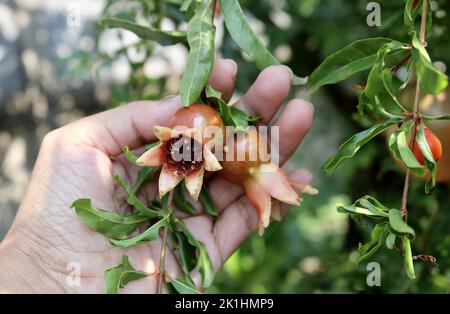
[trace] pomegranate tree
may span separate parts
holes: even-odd
[[[372,127],[353,136],[343,144],[325,166],[325,170],[330,176],[344,160],[351,158],[366,144],[376,136],[383,133],[390,133],[389,148],[396,159],[404,165],[407,170],[399,206],[386,206],[373,197],[365,196],[350,205],[338,205],[338,211],[351,214],[358,221],[365,217],[372,229],[369,242],[359,246],[359,262],[367,260],[385,243],[388,248],[399,252],[402,257],[406,274],[411,279],[415,278],[413,261],[418,260],[437,262],[434,257],[422,252],[416,255],[412,254],[411,242],[415,237],[415,232],[408,224],[408,194],[412,173],[418,177],[427,177],[425,192],[430,194],[436,185],[436,163],[441,157],[443,148],[439,139],[426,127],[425,122],[433,120],[450,120],[450,115],[429,116],[422,113],[420,94],[440,94],[448,86],[448,77],[432,62],[427,50],[426,37],[431,25],[432,8],[429,0],[407,0],[403,14],[406,32],[410,35],[410,42],[405,43],[391,38],[371,38],[355,41],[326,59],[310,76],[309,82],[312,93],[325,84],[334,84],[362,71],[369,70],[367,82],[357,86],[359,101],[358,109],[360,114],[370,114],[379,122]],[[400,96],[410,84],[414,84],[415,96],[413,110],[409,110],[410,104],[402,103]],[[408,74],[406,79],[399,74],[400,69]]]

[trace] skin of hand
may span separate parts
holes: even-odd
[[[129,249],[124,249],[111,246],[106,237],[92,230],[79,219],[70,205],[78,198],[91,198],[94,206],[102,209],[125,213],[129,208],[126,203],[126,195],[113,180],[115,173],[133,183],[139,169],[129,164],[122,152],[124,145],[136,149],[156,140],[153,131],[153,125],[164,125],[182,104],[179,97],[158,101],[137,101],[124,106],[87,117],[50,132],[43,140],[27,191],[13,224],[0,246],[0,292],[15,293],[105,293],[103,274],[105,270],[120,264],[122,255],[128,254],[131,264],[137,269],[147,272],[150,276],[130,283],[120,292],[125,293],[156,293],[161,240]],[[218,270],[244,239],[257,228],[257,213],[247,200],[242,189],[215,175],[206,181],[214,203],[220,214],[214,223],[206,214],[182,218],[194,236],[205,244],[215,269]],[[263,125],[269,123],[288,95],[291,84],[292,72],[285,66],[273,66],[263,70],[248,91],[235,105],[250,114],[261,116]],[[273,124],[280,127],[280,162],[284,163],[298,146],[312,125],[314,109],[312,105],[304,100],[294,99],[289,101]],[[217,59],[209,83],[228,100],[232,97],[238,65],[231,60]],[[169,277],[176,277],[182,272],[174,254],[168,250],[164,267]],[[313,178],[307,170],[297,170],[290,174],[296,181],[307,183]],[[140,192],[140,197],[156,197],[156,184],[151,183]],[[197,271],[193,276],[195,282],[200,283],[200,276]]]

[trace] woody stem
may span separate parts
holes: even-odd
[[[417,126],[420,121],[420,80],[421,79],[417,78],[414,105],[413,132],[410,145],[411,149],[414,150],[415,143],[415,139],[417,134]],[[401,211],[406,222],[407,219],[408,212],[407,207],[407,202],[409,187],[410,179],[411,175],[410,170],[407,170],[402,197],[402,202]],[[427,9],[428,4],[428,0],[423,0],[422,11],[422,15],[420,31],[420,40],[422,45],[426,45],[425,39],[426,31]]]
[[[157,294],[161,294],[162,292],[162,288],[164,283],[165,271],[165,261],[167,245],[168,229],[168,227],[164,227],[163,232],[163,237],[161,247],[160,258],[159,275],[159,279],[157,287]],[[173,195],[173,191],[170,191],[169,197],[168,200],[168,206],[170,213],[171,215],[173,211],[172,205]]]

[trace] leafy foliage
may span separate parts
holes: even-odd
[[[326,84],[334,84],[346,79],[359,72],[372,68],[377,58],[377,53],[380,48],[387,43],[392,42],[390,39],[380,38],[370,38],[356,41],[335,53],[325,59],[315,71],[311,75],[309,79],[310,92],[313,93]]]
[[[448,265],[447,250],[450,240],[446,232],[450,219],[447,186],[440,184],[430,196],[424,197],[422,192],[423,186],[419,180],[411,181],[410,206],[414,214],[407,218],[417,231],[416,239],[410,243],[413,250],[422,250],[425,242],[427,252],[439,258],[440,269],[432,269],[425,263],[415,262],[416,276],[419,280],[408,282],[396,261],[397,256],[390,251],[379,250],[374,259],[387,267],[383,267],[383,285],[377,289],[365,286],[365,267],[353,268],[347,261],[353,257],[354,244],[370,236],[370,229],[356,227],[332,211],[332,206],[337,202],[349,202],[347,198],[356,198],[369,191],[392,204],[399,202],[399,191],[393,185],[402,183],[402,174],[385,152],[385,142],[381,139],[375,139],[355,156],[351,163],[344,163],[340,172],[331,179],[324,179],[320,174],[316,174],[316,181],[323,193],[321,199],[305,200],[303,211],[291,211],[282,229],[276,225],[261,239],[255,236],[250,238],[231,258],[217,277],[210,292],[308,292],[312,291],[333,292],[359,292],[368,291],[401,293],[408,292],[443,292],[448,290]],[[418,20],[420,5],[412,12],[414,23],[405,30],[402,12],[404,2],[380,0],[383,11],[383,27],[370,28],[362,24],[362,12],[368,1],[359,0],[337,5],[337,1],[289,0],[273,7],[271,2],[241,0],[240,5],[248,18],[264,26],[265,46],[276,55],[280,47],[291,51],[291,56],[283,61],[298,72],[309,73],[319,64],[323,56],[330,55],[356,38],[396,38],[404,42],[410,41],[409,29],[418,32]],[[316,105],[316,125],[328,129],[334,123],[340,123],[332,132],[338,137],[345,136],[352,129],[369,128],[372,119],[367,116],[356,118],[348,104],[353,102],[353,97],[341,99],[343,94],[348,95],[347,85],[343,84],[337,89],[321,90],[313,100]],[[113,87],[112,104],[117,105],[138,99],[158,99],[174,92],[167,89],[167,76],[157,79],[142,76],[143,63],[129,60],[132,71],[127,86],[117,86]],[[177,28],[193,15],[196,1],[174,1],[166,1],[166,6],[158,6],[159,1],[137,1],[119,16],[138,23],[137,12],[148,21],[154,21],[154,28],[160,28],[162,16],[174,22]],[[448,35],[449,19],[437,17],[437,12],[450,10],[448,1],[436,0],[433,16],[435,26],[428,28],[432,35],[428,39],[427,52],[435,59],[448,64],[450,43]],[[225,57],[237,60],[239,67],[237,90],[242,93],[256,76],[256,69],[243,58],[240,48],[226,32],[221,46],[215,48]],[[111,55],[98,54],[104,68],[111,66],[113,60],[123,57],[127,58],[127,49],[122,49]],[[317,134],[314,130],[307,139],[306,148],[315,141],[323,143],[321,151],[322,156],[329,154],[323,133]],[[315,155],[312,149],[296,156],[295,162],[308,165],[313,169],[317,161],[311,162]],[[289,28],[282,28],[273,21],[273,12],[281,10],[292,22]],[[366,111],[382,114],[383,119],[388,118],[379,106],[362,93],[360,98],[367,102]],[[155,45],[142,40],[133,46],[145,52],[146,59],[152,56]],[[386,237],[386,245],[406,247],[400,237],[390,234]],[[449,120],[449,114],[431,116],[422,115],[423,121]],[[365,71],[356,73],[348,82],[361,84]],[[181,3],[187,8],[185,16],[179,14],[178,10]],[[318,269],[309,270],[305,265],[316,264]],[[165,208],[160,202],[150,202],[155,206]],[[411,66],[411,57],[404,67]],[[385,74],[392,69],[387,66],[384,70]],[[110,9],[106,8],[105,14],[111,15]],[[88,66],[92,65],[92,58],[88,58]],[[407,108],[412,104],[400,103]]]
[[[92,229],[112,239],[121,239],[125,238],[140,226],[148,221],[148,217],[142,215],[141,213],[131,214],[124,216],[118,214],[93,207],[90,199],[79,199],[73,203],[71,207],[75,209],[77,215]]]
[[[427,194],[434,188],[436,179],[436,164],[424,134],[424,127],[421,121],[419,91],[431,94],[438,94],[448,86],[448,77],[434,66],[426,49],[425,35],[431,30],[431,6],[428,0],[418,1],[421,3],[406,0],[403,22],[409,27],[413,42],[409,45],[389,39],[380,45],[379,39],[355,42],[325,60],[312,75],[312,85],[313,91],[328,83],[336,83],[359,71],[371,68],[367,81],[359,97],[359,113],[364,115],[364,109],[390,118],[390,120],[372,127],[351,137],[328,162],[325,166],[326,173],[330,175],[343,160],[354,156],[360,147],[394,124],[398,124],[398,130],[392,133],[389,140],[389,147],[394,157],[408,168],[404,186],[401,210],[389,208],[387,221],[380,211],[387,208],[371,203],[361,204],[361,199],[351,206],[338,205],[338,211],[350,213],[352,217],[361,219],[361,216],[377,220],[371,234],[370,242],[359,247],[359,261],[364,260],[373,255],[385,240],[388,248],[394,248],[395,236],[400,236],[405,270],[409,278],[415,278],[410,242],[415,236],[415,232],[407,223],[407,199],[409,187],[410,172],[422,178],[428,169],[431,173],[430,178],[424,187]],[[415,106],[414,112],[410,112],[397,100],[397,95],[409,85],[409,80],[401,81],[396,75],[400,67],[405,67],[409,77],[415,68],[416,80]],[[418,161],[411,149],[416,141],[420,141],[419,146],[425,157],[426,167]],[[365,48],[365,53],[361,53],[354,47]],[[421,15],[419,27],[416,26],[416,18]],[[416,33],[420,32],[420,38]]]

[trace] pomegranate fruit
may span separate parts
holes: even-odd
[[[161,198],[184,179],[187,190],[193,199],[197,200],[202,187],[204,171],[218,171],[222,168],[213,151],[215,146],[218,144],[222,145],[224,136],[225,128],[224,124],[218,112],[206,105],[200,104],[193,104],[188,107],[181,108],[174,115],[169,122],[167,127],[159,126],[154,126],[154,132],[160,143],[156,146],[146,152],[138,158],[137,164],[141,166],[163,166],[159,178],[159,194]]]
[[[442,146],[441,142],[437,136],[427,127],[425,127],[424,130],[426,140],[429,146],[433,156],[434,160],[437,161],[442,157]],[[417,142],[417,140],[414,145],[413,150],[414,155],[420,164],[423,165],[425,164],[423,152],[421,150]]]
[[[307,185],[295,183],[288,177],[286,173],[271,161],[268,143],[263,136],[259,134],[255,128],[250,128],[247,132],[241,133],[236,137],[234,133],[228,135],[227,146],[231,145],[234,147],[227,147],[228,151],[232,151],[232,159],[228,155],[222,163],[223,169],[218,173],[226,180],[240,186],[244,189],[249,200],[259,214],[259,234],[262,234],[264,230],[268,225],[271,217],[278,220],[280,218],[279,201],[292,205],[301,205],[301,199],[298,192],[304,192],[310,194],[316,194],[318,191]]]

